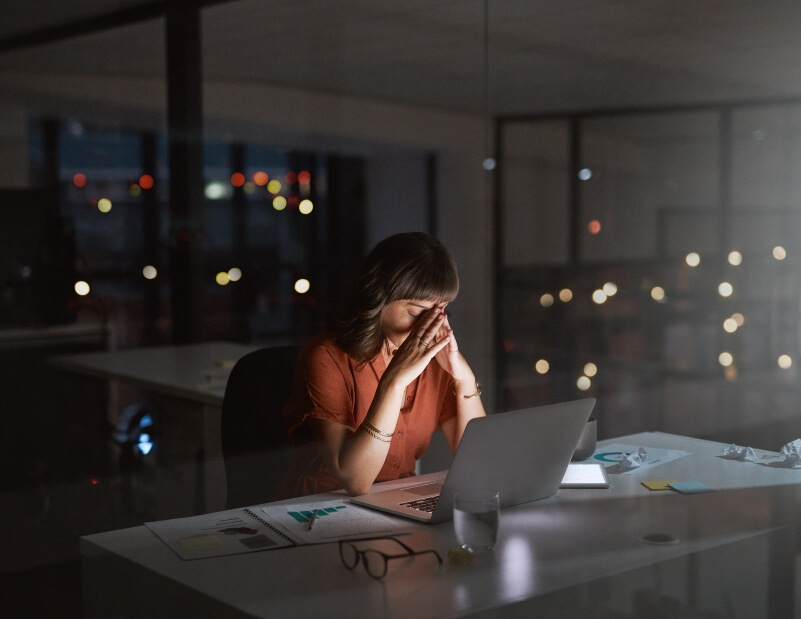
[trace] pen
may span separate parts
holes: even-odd
[[[318,509],[315,509],[312,514],[312,516],[310,520],[309,521],[308,530],[312,530],[314,524],[317,518],[318,514]]]

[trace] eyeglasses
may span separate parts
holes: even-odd
[[[339,542],[340,557],[344,566],[352,571],[358,564],[361,558],[367,572],[372,578],[381,579],[387,574],[388,560],[427,554],[433,554],[441,567],[443,560],[437,551],[433,549],[421,551],[415,551],[395,537],[382,537],[380,538],[372,538],[368,541],[389,540],[394,541],[406,551],[400,554],[389,554],[373,549],[360,550],[352,542],[343,540]]]

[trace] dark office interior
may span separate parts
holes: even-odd
[[[801,435],[801,174],[801,5],[790,2],[699,2],[438,0],[412,3],[98,0],[69,3],[10,0],[0,28],[0,370],[5,394],[1,497],[7,541],[0,566],[0,590],[8,617],[83,617],[80,536],[208,510],[190,491],[167,504],[157,488],[173,465],[195,470],[193,446],[169,453],[160,424],[165,402],[139,386],[74,372],[53,361],[65,355],[226,341],[256,348],[300,344],[321,327],[368,249],[386,235],[408,230],[430,231],[450,247],[461,272],[461,293],[449,310],[461,344],[481,380],[488,413],[589,396],[596,397],[599,439],[653,430],[776,451]],[[422,470],[440,469],[448,458],[436,444]],[[193,475],[174,483],[188,487],[201,482]],[[794,595],[801,596],[797,558]]]

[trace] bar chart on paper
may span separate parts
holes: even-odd
[[[277,523],[293,537],[298,538],[305,543],[325,543],[345,539],[403,534],[408,530],[408,524],[384,514],[355,505],[345,503],[340,500],[303,504],[268,505],[257,507],[256,511],[268,517],[273,523]],[[313,519],[315,523],[310,527]]]
[[[341,510],[346,509],[346,505],[336,505],[338,506],[324,507],[316,507],[309,510],[297,511],[291,510],[286,513],[300,523],[310,523],[315,517],[315,510],[318,518],[334,514]]]

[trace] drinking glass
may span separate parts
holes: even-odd
[[[456,536],[460,546],[475,553],[487,552],[493,548],[497,539],[499,519],[499,492],[492,490],[471,490],[457,493],[454,499],[454,512],[453,517]]]

